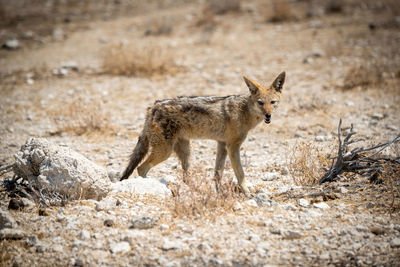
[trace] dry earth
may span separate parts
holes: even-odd
[[[259,1],[243,1],[239,11],[213,16],[202,10],[204,4],[196,2],[156,5],[157,1],[150,1],[148,6],[124,6],[125,1],[113,1],[107,16],[88,7],[87,13],[65,12],[56,20],[57,10],[42,20],[38,17],[26,15],[25,19],[10,20],[2,25],[0,37],[3,43],[14,38],[19,41],[19,49],[0,50],[1,92],[0,157],[2,166],[13,162],[13,156],[29,137],[44,137],[58,144],[63,143],[110,170],[123,170],[144,121],[145,110],[154,100],[182,95],[221,95],[247,93],[247,89],[242,79],[243,74],[268,83],[279,73],[285,69],[287,77],[279,110],[273,116],[271,125],[261,124],[250,133],[241,150],[245,172],[255,198],[251,199],[236,194],[227,205],[213,208],[207,213],[192,216],[191,211],[177,208],[176,198],[132,193],[112,194],[102,200],[72,200],[61,207],[41,207],[29,202],[22,211],[8,210],[9,201],[16,196],[8,193],[3,184],[0,203],[2,211],[8,211],[17,223],[13,227],[22,230],[20,238],[0,240],[0,263],[5,266],[126,266],[158,265],[167,266],[254,266],[271,265],[334,266],[398,265],[400,260],[399,180],[396,176],[391,188],[387,183],[371,184],[368,179],[354,175],[346,175],[337,182],[323,185],[297,185],[288,171],[294,146],[301,143],[313,144],[326,154],[335,150],[337,125],[340,117],[347,128],[353,123],[358,136],[364,139],[363,145],[384,141],[394,137],[400,130],[400,55],[398,51],[400,36],[399,5],[394,1],[338,1],[343,9],[334,14],[323,11],[329,1],[289,1],[286,20],[276,23],[266,22],[265,18],[272,12],[272,5],[266,7]],[[212,179],[216,145],[213,141],[195,140],[193,144],[193,176],[206,180]],[[150,177],[181,183],[181,171],[176,157],[172,157],[150,171]],[[147,47],[153,47],[152,54],[144,66],[155,66],[156,74],[152,75],[152,68],[139,71],[115,68],[148,52]],[[149,216],[144,223],[149,229],[132,228],[139,216]],[[235,179],[229,162],[225,172],[225,179]],[[12,172],[0,176],[3,181],[12,179]],[[113,5],[122,5],[115,13]],[[157,61],[166,62],[158,69]]]

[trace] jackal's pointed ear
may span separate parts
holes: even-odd
[[[255,82],[250,79],[246,78],[248,77],[243,76],[243,78],[251,93],[252,94],[257,94],[259,90],[259,85]]]
[[[281,92],[282,90],[285,79],[285,72],[282,72],[275,80],[272,84],[273,88],[278,92]]]

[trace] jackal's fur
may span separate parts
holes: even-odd
[[[248,132],[263,120],[267,123],[270,123],[272,113],[279,101],[286,72],[282,72],[269,87],[264,87],[256,82],[244,77],[250,92],[244,95],[233,95],[221,97],[213,96],[200,96],[180,97],[155,101],[154,105],[148,108],[144,127],[140,135],[136,146],[130,158],[130,161],[120,180],[128,178],[150,150],[148,157],[138,168],[139,175],[145,177],[150,168],[165,160],[175,151],[181,162],[185,174],[189,167],[190,145],[190,139],[212,139],[218,141],[215,169],[215,175],[218,184],[224,168],[226,156],[229,155],[233,169],[238,181],[238,185],[245,194],[250,193],[245,183],[244,173],[240,161],[240,147]]]

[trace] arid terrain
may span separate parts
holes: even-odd
[[[268,85],[282,70],[287,72],[279,107],[269,124],[262,123],[250,132],[241,149],[242,162],[252,197],[230,191],[229,181],[237,182],[229,160],[224,173],[225,193],[217,194],[212,184],[217,142],[209,140],[193,140],[192,145],[191,185],[183,184],[179,160],[174,156],[150,170],[148,181],[163,181],[169,193],[114,190],[102,199],[67,199],[56,205],[50,205],[10,187],[14,175],[12,171],[2,173],[0,179],[1,227],[17,233],[0,236],[0,266],[338,266],[397,266],[400,261],[400,164],[384,165],[376,177],[363,176],[347,171],[331,183],[317,184],[337,152],[338,122],[342,119],[343,136],[353,123],[356,139],[363,139],[350,147],[367,147],[390,140],[400,133],[400,4],[396,1],[261,0],[187,1],[93,1],[48,1],[0,0],[0,167],[14,163],[14,156],[29,137],[42,137],[56,144],[67,146],[114,173],[124,169],[144,123],[146,108],[156,100],[185,95],[218,95],[245,94],[249,91],[243,80],[244,75]],[[399,158],[400,146],[397,142],[380,153],[386,157]],[[124,185],[114,179],[111,184],[126,186],[137,177],[136,171]]]

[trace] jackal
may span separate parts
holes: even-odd
[[[150,168],[165,160],[175,151],[181,163],[185,175],[189,168],[190,146],[190,139],[211,139],[217,141],[217,152],[214,175],[216,179],[217,187],[222,176],[226,158],[228,154],[240,189],[248,196],[249,190],[246,185],[240,158],[240,146],[245,139],[249,131],[263,120],[269,125],[273,111],[278,105],[285,78],[285,72],[281,72],[269,87],[265,87],[247,77],[243,77],[249,90],[249,94],[239,95],[231,95],[222,97],[214,96],[179,96],[175,98],[155,101],[154,106],[148,107],[144,126],[137,143],[130,157],[129,163],[120,180],[128,178],[150,150],[148,157],[138,168],[138,175],[145,177]]]

